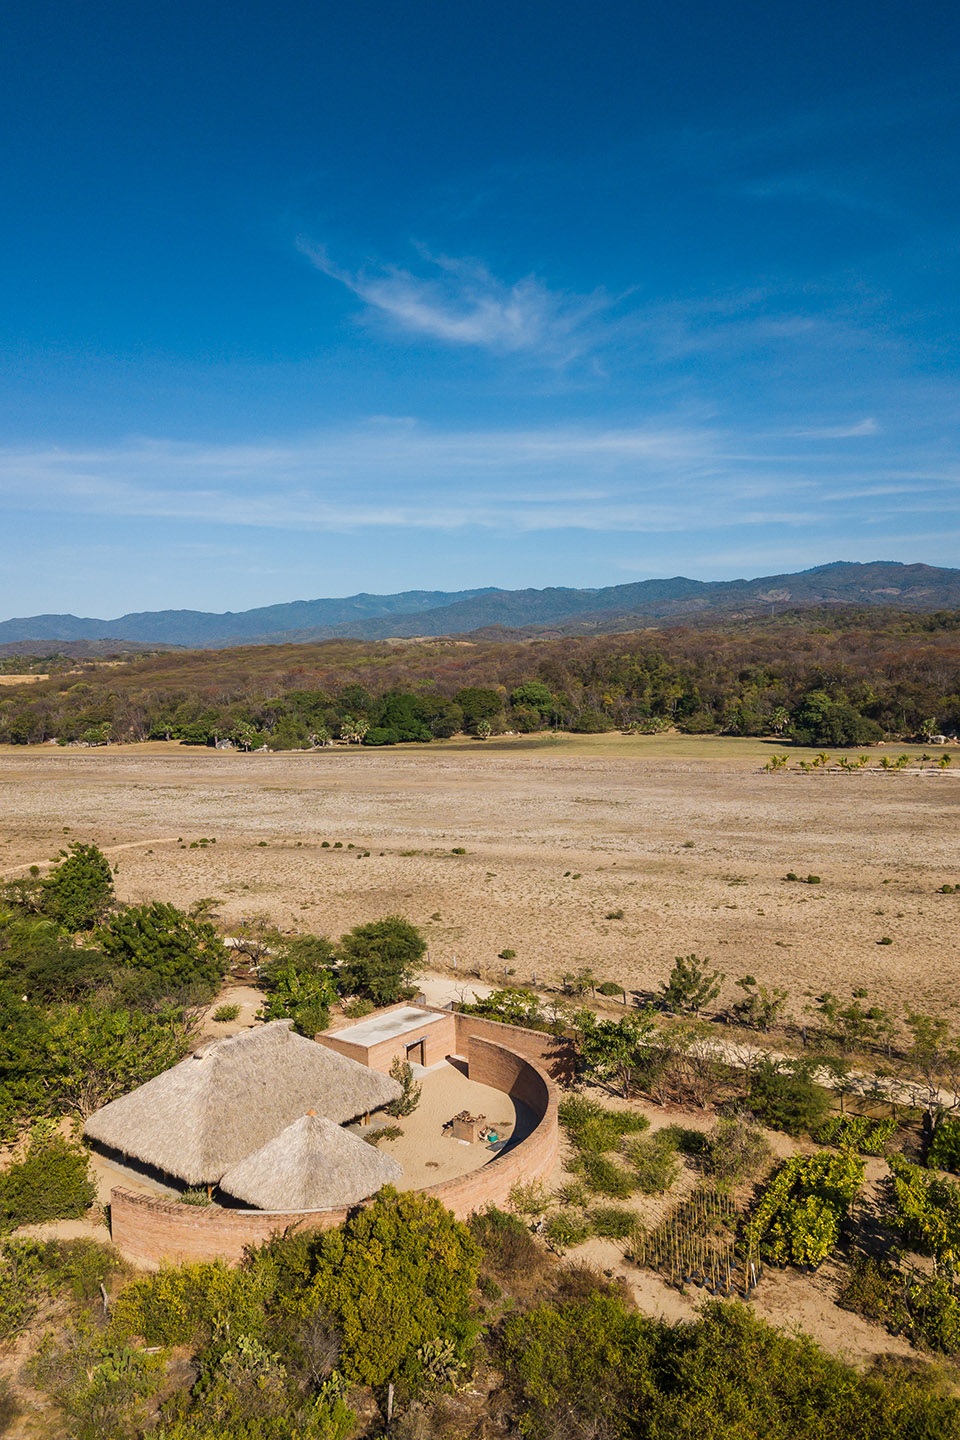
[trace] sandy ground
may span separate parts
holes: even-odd
[[[746,973],[789,988],[799,1011],[809,992],[862,985],[884,1002],[942,1007],[960,999],[960,896],[935,894],[941,884],[960,882],[960,776],[759,774],[771,749],[756,741],[611,737],[399,748],[250,756],[159,745],[83,750],[0,750],[0,870],[8,874],[51,855],[72,839],[94,839],[115,855],[119,896],[130,901],[162,896],[181,904],[214,895],[227,925],[262,910],[287,927],[337,934],[363,920],[399,910],[425,929],[433,968],[475,971],[490,982],[503,972],[499,951],[512,948],[517,978],[553,978],[580,962],[640,993],[655,988],[678,953],[707,954],[733,980]],[[818,887],[786,882],[788,871],[822,876]],[[217,843],[190,848],[201,836]]]
[[[380,1141],[380,1149],[400,1162],[405,1173],[397,1188],[403,1190],[420,1189],[480,1168],[496,1156],[497,1148],[484,1141],[460,1141],[443,1132],[443,1124],[463,1111],[483,1117],[501,1139],[522,1138],[529,1130],[532,1118],[526,1108],[496,1089],[470,1081],[458,1066],[444,1061],[427,1069],[414,1067],[416,1081],[422,1086],[421,1100],[413,1114],[395,1121],[386,1116],[373,1118],[370,1124],[397,1124],[403,1133],[399,1139]],[[356,1127],[356,1133],[362,1136],[366,1132]]]

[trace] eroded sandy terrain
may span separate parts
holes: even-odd
[[[960,780],[953,776],[761,775],[756,742],[671,743],[591,737],[548,745],[457,746],[247,756],[167,746],[0,752],[0,870],[50,857],[68,839],[90,839],[115,850],[121,899],[169,898],[179,904],[214,895],[227,921],[265,910],[283,925],[338,934],[357,922],[399,910],[427,931],[432,962],[495,976],[499,950],[513,948],[518,977],[550,977],[583,962],[634,990],[655,988],[678,952],[706,953],[733,979],[747,973],[789,987],[799,1010],[804,992],[864,986],[885,1002],[953,1006],[960,997],[960,897],[934,893],[943,882],[960,883]],[[822,876],[818,887],[783,882],[786,871]],[[216,838],[208,847],[188,848],[200,837]]]

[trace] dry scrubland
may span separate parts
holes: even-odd
[[[89,750],[6,748],[0,752],[0,871],[48,858],[68,839],[91,839],[116,854],[118,894],[127,901],[165,897],[181,905],[216,895],[226,921],[265,910],[283,925],[338,934],[360,921],[398,910],[426,930],[432,964],[479,968],[492,979],[500,949],[514,949],[517,977],[553,978],[579,961],[641,993],[657,985],[677,952],[708,954],[733,980],[747,972],[802,993],[863,985],[886,1003],[954,1006],[960,974],[960,897],[934,893],[943,882],[960,883],[960,775],[768,775],[757,773],[775,747],[754,740],[597,736],[435,744],[382,751],[346,749],[250,756],[160,744]],[[783,882],[789,870],[823,877],[818,887]],[[202,836],[217,844],[189,849]]]

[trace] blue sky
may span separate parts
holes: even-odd
[[[0,489],[4,534],[0,614],[97,613],[184,606],[219,610],[364,590],[614,584],[658,575],[755,576],[849,558],[957,564],[960,268],[960,10],[952,3],[539,3],[256,3],[78,4],[39,0],[6,16],[0,105],[5,222],[0,238]]]

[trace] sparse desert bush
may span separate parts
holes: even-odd
[[[575,1093],[562,1098],[558,1110],[559,1119],[575,1148],[581,1152],[597,1154],[618,1150],[626,1135],[641,1133],[649,1127],[649,1120],[635,1111],[614,1111],[583,1095]]]
[[[646,1194],[660,1194],[670,1189],[680,1172],[680,1164],[675,1143],[670,1136],[661,1131],[649,1137],[632,1138],[624,1147],[625,1155],[634,1176],[634,1187]]]
[[[556,1255],[563,1256],[567,1250],[581,1244],[589,1237],[591,1228],[586,1218],[569,1209],[555,1212],[548,1217],[543,1226],[542,1235],[548,1246]]]
[[[601,1206],[590,1209],[587,1216],[594,1233],[599,1237],[618,1240],[624,1239],[631,1234],[637,1224],[637,1216],[633,1211],[613,1206]]]
[[[218,1007],[211,1018],[216,1022],[223,1023],[231,1022],[237,1019],[240,1013],[240,1008],[239,1004],[225,1004]]]
[[[633,1174],[601,1154],[587,1152],[576,1155],[569,1163],[569,1169],[575,1174],[581,1177],[584,1183],[592,1193],[620,1199],[627,1198],[638,1186]]]

